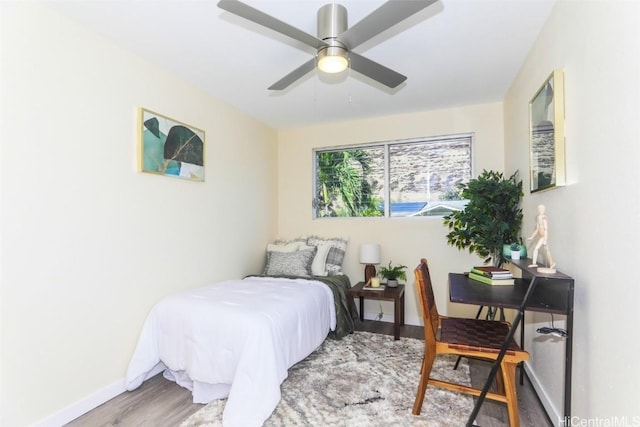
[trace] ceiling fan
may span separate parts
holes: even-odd
[[[407,77],[354,52],[353,49],[375,36],[430,5],[438,0],[389,0],[349,29],[347,23],[347,9],[343,6],[335,3],[322,6],[317,13],[317,37],[311,35],[237,0],[220,0],[217,7],[294,39],[314,48],[317,52],[316,56],[300,66],[269,87],[268,90],[283,90],[317,66],[322,71],[329,73],[337,73],[343,71],[348,67],[390,88],[394,88],[405,81]]]

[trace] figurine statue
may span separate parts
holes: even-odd
[[[555,264],[548,246],[548,225],[546,213],[545,214],[546,206],[541,204],[542,205],[538,205],[538,213],[536,217],[536,224],[534,232],[527,240],[532,240],[538,235],[538,239],[534,247],[532,258],[532,263],[528,267],[537,267],[537,261],[538,253],[541,248],[544,248],[545,263],[548,270],[555,270]]]

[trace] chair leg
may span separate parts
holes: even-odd
[[[421,369],[420,379],[412,413],[414,415],[418,415],[420,414],[430,374],[435,358],[435,354],[430,356],[425,352]]]
[[[501,366],[503,380],[506,399],[507,399],[507,408],[509,420],[509,425],[512,427],[519,427],[520,425],[516,387],[516,364],[503,362]]]

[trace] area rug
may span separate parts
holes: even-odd
[[[328,339],[312,354],[289,370],[289,376],[281,385],[282,399],[264,426],[342,426],[347,427],[376,426],[463,426],[473,409],[473,399],[469,396],[429,386],[420,416],[413,416],[411,412],[416,394],[424,348],[423,340],[403,338],[395,342],[393,336],[358,331],[339,340]],[[456,358],[438,357],[432,370],[432,376],[441,379],[470,385],[469,368],[464,359],[456,370],[452,369]],[[181,427],[207,426],[221,426],[222,414],[226,400],[218,400],[210,403],[183,422]]]

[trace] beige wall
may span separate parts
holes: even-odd
[[[313,179],[313,148],[471,132],[475,132],[474,165],[477,172],[483,169],[503,170],[503,136],[502,103],[488,104],[421,113],[393,116],[282,131],[279,133],[278,154],[279,176],[279,218],[278,233],[280,237],[291,238],[300,235],[315,234],[327,237],[340,236],[349,239],[344,269],[354,284],[362,279],[364,267],[358,261],[360,243],[376,242],[381,244],[384,265],[390,260],[409,266],[408,275],[412,279],[412,269],[423,256],[429,260],[438,304],[443,312],[448,312],[447,272],[460,271],[478,262],[478,258],[447,245],[445,236],[447,231],[440,218],[365,218],[313,219],[311,206]],[[412,286],[408,286],[406,301],[406,319],[408,323],[419,324],[420,320]],[[377,303],[369,301],[365,306],[365,312],[375,315],[380,311]],[[393,316],[391,303],[383,303],[384,315]]]
[[[217,279],[241,277],[262,267],[265,242],[275,237],[277,208],[276,167],[276,133],[97,36],[34,2],[2,2],[1,229],[1,391],[0,426],[22,426],[41,420],[90,396],[119,389],[148,309],[163,296],[180,289],[197,286]],[[142,106],[201,128],[206,132],[206,181],[202,183],[136,173],[136,109]]]
[[[635,247],[640,235],[640,189],[638,128],[640,89],[640,3],[628,1],[559,1],[504,101],[506,156],[507,170],[526,170],[528,163],[528,101],[554,68],[563,68],[565,73],[566,121],[567,186],[547,192],[525,195],[525,230],[531,230],[537,204],[546,204],[550,226],[550,244],[559,269],[576,278],[575,311],[573,403],[574,426],[592,419],[592,424],[626,416],[628,424],[640,421],[640,376],[637,364],[640,347],[637,330],[640,293],[635,276],[640,257]],[[541,397],[553,413],[562,414],[563,343],[538,337],[526,344],[532,355],[531,365],[541,388]],[[529,320],[528,337],[535,337],[535,327],[549,325],[549,315],[537,315]]]

